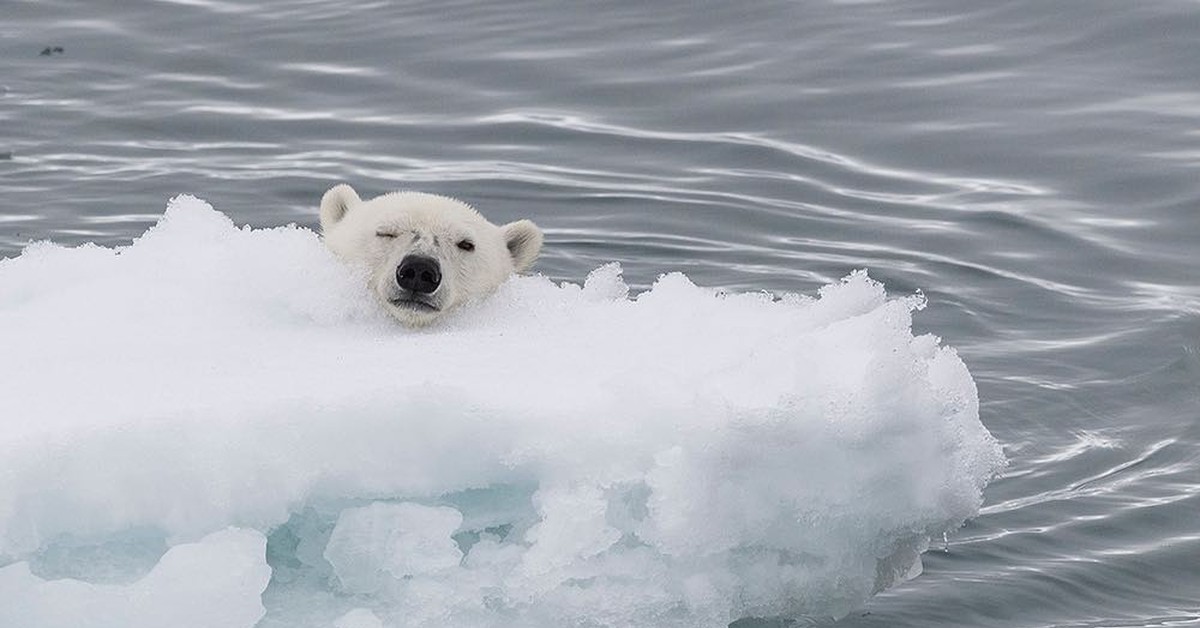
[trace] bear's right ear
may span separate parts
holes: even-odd
[[[346,184],[340,184],[330,189],[323,195],[320,208],[320,223],[322,231],[326,232],[341,220],[352,206],[362,201],[352,187]]]

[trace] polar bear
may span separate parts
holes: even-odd
[[[543,244],[543,232],[530,220],[520,220],[500,226],[494,225],[467,204],[449,197],[417,192],[393,192],[363,201],[351,186],[342,183],[325,192],[320,205],[320,224],[325,244],[340,257],[369,271],[369,286],[389,313],[402,323],[415,328],[428,325],[464,303],[488,295],[512,275],[527,270],[537,258]]]

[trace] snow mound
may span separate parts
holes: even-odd
[[[155,227],[124,249],[36,243],[0,268],[0,626],[392,627],[397,626],[723,626],[742,617],[842,616],[883,588],[916,574],[929,540],[978,513],[983,488],[1004,463],[1000,448],[979,421],[975,385],[957,354],[932,335],[912,336],[911,316],[925,304],[919,296],[892,298],[862,271],[821,289],[816,297],[719,293],[672,273],[632,298],[615,264],[598,268],[582,286],[535,277],[514,278],[490,299],[459,311],[433,330],[406,331],[381,314],[356,271],[337,262],[308,229],[242,229],[200,200],[180,196]]]

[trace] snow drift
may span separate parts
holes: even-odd
[[[32,246],[0,265],[0,625],[161,627],[596,626],[723,626],[742,617],[838,616],[879,590],[916,573],[929,537],[957,527],[978,511],[984,486],[1004,462],[998,446],[979,421],[975,385],[959,357],[933,337],[911,335],[911,315],[924,305],[920,296],[892,297],[860,271],[810,297],[723,293],[697,287],[680,274],[666,274],[649,291],[631,297],[616,265],[600,267],[581,286],[532,277],[513,279],[491,298],[459,312],[435,329],[413,332],[381,315],[354,270],[342,266],[306,228],[240,229],[200,200],[180,196],[158,224],[127,248]]]

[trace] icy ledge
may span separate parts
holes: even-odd
[[[933,336],[911,336],[911,314],[924,305],[919,297],[891,298],[861,271],[821,289],[816,298],[716,293],[673,273],[631,298],[615,264],[598,268],[582,286],[522,277],[434,331],[408,332],[382,318],[356,279],[305,228],[240,229],[200,200],[180,196],[153,229],[122,250],[35,244],[0,265],[0,625],[149,627],[612,626],[723,626],[742,617],[842,616],[880,589],[918,572],[929,537],[955,528],[978,511],[983,488],[1004,462],[999,446],[979,422],[976,389],[962,361]]]

